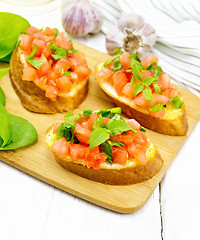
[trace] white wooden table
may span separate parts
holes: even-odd
[[[73,239],[84,239],[91,240],[95,239],[136,240],[169,240],[200,239],[200,233],[199,228],[200,222],[199,218],[200,214],[200,175],[199,171],[200,167],[200,156],[199,152],[200,144],[200,122],[172,164],[163,180],[157,188],[145,206],[137,212],[132,214],[119,214],[94,205],[38,180],[0,161],[0,240],[22,240],[26,239],[30,240]],[[31,10],[24,12],[20,11],[18,7],[14,8],[8,8],[7,5],[0,1],[0,11],[7,11],[17,13],[23,16],[33,25],[40,28],[45,26],[56,27],[62,30],[59,5],[54,5],[52,9],[48,12],[40,13],[39,15],[31,14]],[[104,35],[100,33],[92,37],[77,40],[87,45],[101,51],[106,52]]]

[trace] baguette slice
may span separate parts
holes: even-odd
[[[133,101],[125,96],[119,96],[112,85],[105,79],[100,79],[96,77],[96,81],[104,92],[107,97],[117,106],[121,108],[123,113],[130,118],[134,118],[137,121],[143,126],[149,129],[163,134],[175,136],[181,136],[186,135],[188,128],[188,124],[186,116],[185,107],[185,103],[180,109],[176,109],[174,106],[170,105],[165,108],[166,115],[162,118],[154,117],[149,114],[148,110],[136,106]],[[104,67],[102,62],[96,66],[96,73],[100,71]]]
[[[101,163],[99,169],[95,169],[87,167],[84,159],[72,159],[69,157],[63,157],[59,156],[56,152],[52,151],[51,147],[56,139],[56,134],[53,133],[53,125],[47,131],[45,141],[48,147],[52,152],[57,162],[63,167],[69,171],[80,176],[94,181],[111,185],[127,185],[134,184],[145,181],[153,177],[157,173],[159,172],[163,164],[163,161],[153,142],[148,139],[149,143],[148,149],[146,153],[147,157],[147,163],[144,165],[140,165],[133,159],[129,159],[123,167],[121,164],[112,164],[107,161]]]
[[[37,69],[32,66],[26,61],[28,54],[22,47],[23,46],[23,41],[22,37],[25,34],[21,34],[19,38],[22,42],[22,46],[20,45],[14,49],[11,59],[10,64],[11,67],[10,72],[10,77],[12,85],[15,91],[20,99],[23,106],[30,111],[41,113],[54,113],[66,111],[70,111],[78,107],[82,103],[86,96],[88,91],[88,80],[89,76],[80,81],[74,81],[70,92],[61,91],[58,86],[54,87],[58,89],[57,92],[56,100],[48,98],[46,94],[45,94],[49,85],[48,81],[44,84],[37,84],[37,78],[39,81],[39,75],[35,80],[31,80],[26,78],[24,80],[24,69],[27,67],[31,67],[36,70]],[[34,34],[41,34],[38,36],[45,38],[53,39],[53,37],[45,35],[39,36],[43,34],[36,29],[37,32],[26,36],[32,38],[41,42],[42,41],[34,38]],[[50,70],[54,69],[54,68],[59,60],[56,61],[49,55],[46,59],[42,53],[41,57],[45,58],[50,64],[50,61],[55,63],[55,65],[52,65]],[[47,79],[47,73],[41,76]],[[32,31],[33,26],[25,31]],[[64,38],[63,33],[59,33],[58,37],[62,36]],[[56,31],[53,29],[47,28],[43,31],[46,31],[46,29],[50,29],[50,31]],[[64,73],[60,75],[59,74],[58,78],[64,76]],[[53,81],[56,85],[58,81],[54,79]],[[52,45],[56,40],[51,40]],[[47,45],[51,42],[43,43]],[[49,54],[53,53],[52,50]]]

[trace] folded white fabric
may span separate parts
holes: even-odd
[[[169,73],[175,80],[193,88],[200,91],[200,1],[196,0],[151,0],[144,0],[140,1],[136,0],[108,0],[110,1],[102,0],[100,1],[94,0],[94,2],[102,12],[104,16],[104,22],[102,30],[105,34],[112,28],[113,24],[116,24],[121,14],[133,12],[139,14],[149,23],[155,28],[157,35],[157,39],[156,44],[152,47],[152,52],[159,57],[159,62],[165,72]]]

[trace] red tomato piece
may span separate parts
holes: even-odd
[[[63,32],[59,32],[61,33],[58,33],[57,37],[56,35],[55,43],[58,47],[63,48],[66,50],[67,50],[71,49],[72,45],[71,42],[66,39]]]
[[[112,147],[112,153],[113,157],[112,159],[113,163],[122,164],[120,165],[125,165],[128,159],[128,155],[127,148],[122,146],[123,147],[114,147],[116,146]]]
[[[75,73],[79,74],[78,75],[78,80],[80,81],[84,80],[89,77],[90,72],[91,72],[89,68],[88,67],[83,65],[81,65],[77,66],[77,68],[75,69]]]
[[[151,55],[147,57],[141,61],[141,63],[143,67],[143,69],[147,69],[145,68],[151,63],[159,64],[158,63],[158,57],[155,56],[155,55]]]
[[[87,151],[88,149],[88,147],[82,144],[70,144],[69,147],[69,151],[70,155],[72,158],[73,159],[84,159]]]
[[[134,137],[133,141],[135,144],[139,144],[145,148],[148,144],[147,137],[146,133],[145,133],[141,131],[140,131],[136,133],[134,133]]]
[[[42,55],[40,59],[43,63],[38,70],[38,74],[40,77],[46,75],[49,71],[51,68],[51,67],[50,63],[49,63],[44,55]]]
[[[129,145],[133,142],[134,136],[133,136],[129,134],[125,135],[126,134],[118,134],[109,138],[113,141],[124,143],[125,145]]]
[[[111,119],[107,117],[103,117],[104,124],[106,125],[110,120]]]
[[[170,82],[171,76],[168,74],[160,74],[157,82],[162,92],[163,91],[164,91],[170,87]]]
[[[130,64],[130,60],[129,56],[130,56],[128,52],[123,52],[120,57],[120,59],[121,65],[123,69],[128,69]]]
[[[68,71],[71,66],[71,64],[69,60],[65,58],[60,58],[62,59],[59,59],[55,65],[54,72],[55,70],[55,73],[61,76],[63,76],[62,69],[64,69],[64,71]]]
[[[124,95],[130,99],[134,98],[134,85],[132,85],[129,83],[127,83],[123,89],[122,92]]]
[[[102,80],[106,80],[111,79],[109,78],[113,75],[113,71],[110,69],[108,68],[104,68],[96,73],[96,78]]]
[[[43,51],[44,47],[45,46],[44,41],[37,39],[33,39],[32,46],[32,48],[35,44],[37,48],[37,51],[34,56],[36,57],[40,57]]]
[[[148,108],[149,104],[149,103],[144,97],[142,93],[138,94],[135,98],[136,99],[133,99],[134,104],[139,107],[144,108]]]
[[[165,114],[165,110],[164,109],[160,111],[149,111],[151,116],[158,118],[163,118]]]
[[[48,44],[46,44],[43,50],[42,54],[47,58],[52,54],[52,50],[51,52],[50,48]]]
[[[146,150],[142,149],[138,147],[137,146],[134,154],[135,158],[138,163],[138,164],[142,165],[146,165],[147,161]]]
[[[72,87],[72,82],[71,82],[69,77],[65,76],[63,76],[59,78],[57,80],[56,78],[56,83],[58,87],[60,90],[61,91],[65,93],[67,93],[71,91]]]
[[[53,128],[53,133],[56,134],[57,134],[57,130],[60,125],[66,121],[62,120],[57,120],[54,125]]]
[[[51,147],[51,150],[55,153],[62,157],[66,157],[69,156],[69,143],[63,136],[62,138],[55,140]]]
[[[126,121],[131,128],[135,130],[139,130],[141,125],[135,120],[133,119],[126,119]]]
[[[141,74],[143,78],[144,79],[148,77],[153,77],[153,73],[154,72],[150,71],[146,70],[148,71],[141,72]]]
[[[78,82],[78,74],[74,72],[71,72],[70,75],[70,80],[73,82],[71,83]]]
[[[87,129],[82,127],[80,124],[76,124],[75,127],[74,131],[77,135],[78,140],[82,143],[89,144],[90,144],[90,139],[91,131]]]
[[[25,30],[26,33],[31,34],[39,31],[39,29],[35,27],[31,26],[29,28]]]
[[[36,69],[32,67],[27,66],[25,67],[24,68],[23,73],[22,80],[31,81],[33,81],[38,78],[37,70]]]
[[[73,58],[78,59],[80,64],[82,65],[86,65],[87,67],[86,57],[85,59],[85,54],[79,51],[77,52],[75,52],[70,54],[70,58]]]
[[[136,147],[135,143],[132,143],[127,147],[129,155],[131,158],[135,158],[135,153]]]
[[[160,94],[156,93],[154,93],[152,94],[153,98],[153,102],[149,103],[149,106],[153,106],[157,104],[163,103],[164,105],[168,102],[169,98]]]
[[[74,71],[80,64],[80,60],[77,58],[69,58],[69,60],[71,64],[71,69]]]
[[[106,161],[107,157],[108,156],[104,153],[100,153],[99,151],[99,147],[97,146],[91,149],[88,148],[88,150],[85,156],[85,160],[88,167],[92,167],[94,169],[99,169],[101,163],[105,161]]]
[[[58,74],[52,69],[50,69],[47,74],[47,79],[50,80],[57,80],[55,79],[59,78]]]
[[[58,92],[56,88],[54,86],[50,85],[50,87],[49,85],[45,93],[45,96],[51,100],[55,102],[57,97]]]
[[[49,36],[53,36],[54,37],[56,31],[54,31],[56,30],[48,27],[46,27],[45,30],[42,31],[43,34]]]
[[[32,45],[33,37],[29,35],[22,34],[19,36],[20,46],[27,54],[30,54],[32,50]]]
[[[53,37],[50,37],[43,34],[43,32],[36,32],[32,34],[33,38],[36,39],[44,41],[46,43],[52,41],[53,41]]]
[[[43,89],[45,88],[47,81],[47,80],[46,76],[43,76],[39,78],[36,78],[33,82],[38,86]]]
[[[89,129],[92,130],[93,125],[95,121],[99,116],[99,114],[92,113],[89,118],[88,123]]]
[[[122,92],[122,91],[127,83],[128,81],[128,80],[125,74],[121,71],[116,71],[113,75],[113,79],[114,87],[118,95],[123,95]]]

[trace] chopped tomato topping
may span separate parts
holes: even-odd
[[[124,88],[127,83],[128,80],[125,74],[122,71],[118,71],[114,73],[113,76],[113,81],[114,87],[118,95],[122,95],[122,92]]]
[[[145,153],[144,149],[136,147],[134,154],[134,156],[137,162],[141,165],[145,165],[147,163],[147,159],[146,152]]]
[[[90,73],[90,69],[87,67],[83,65],[80,65],[76,67],[75,72],[76,73],[78,74],[78,77],[80,81],[84,80],[88,77]]]
[[[34,68],[27,66],[25,67],[24,68],[23,73],[22,80],[31,81],[32,81],[38,78],[37,70]]]
[[[63,75],[63,70],[67,72],[71,66],[71,64],[69,60],[64,58],[61,58],[55,65],[54,71],[56,71],[54,72],[61,76]]]
[[[91,131],[87,129],[82,127],[81,125],[77,124],[76,123],[74,131],[77,135],[78,140],[83,143],[90,144],[90,136],[92,132]]]
[[[150,102],[144,98],[143,94],[141,93],[137,95],[133,100],[134,104],[139,107],[146,108],[148,107]]]
[[[151,63],[159,64],[158,63],[158,57],[155,56],[155,55],[151,55],[147,57],[141,61],[141,63],[143,67],[143,69],[147,69],[145,68]]]
[[[61,124],[65,122],[64,120],[59,120],[57,121],[56,121],[53,127],[53,133],[56,134],[57,132],[57,130],[60,125]]]
[[[23,50],[29,54],[31,53],[32,49],[32,45],[33,37],[29,35],[22,34],[19,36],[20,46]]]
[[[56,101],[57,96],[58,92],[56,88],[55,87],[50,85],[50,87],[49,85],[45,93],[45,96],[53,101]]]
[[[26,33],[31,34],[39,31],[39,29],[35,27],[31,26],[29,28],[25,30]]]
[[[140,129],[140,125],[136,120],[132,119],[126,119],[126,121],[131,128],[135,130],[139,130]]]
[[[124,134],[120,134],[116,135],[109,138],[113,141],[124,143],[126,145],[130,145],[133,141],[134,137],[132,135]]]
[[[102,70],[97,72],[96,75],[96,77],[102,80],[108,79],[113,75],[113,71],[111,69],[107,68],[103,68]]]
[[[55,43],[58,47],[63,48],[66,50],[68,50],[72,48],[71,43],[68,41],[67,40],[65,37],[63,32],[59,32],[61,33],[58,33],[57,37],[56,35]]]
[[[128,152],[126,147],[114,147],[116,146],[112,147],[112,153],[113,157],[112,159],[113,163],[117,163],[123,165],[125,165],[127,161],[128,157]]]
[[[129,155],[131,158],[135,158],[135,155],[136,145],[133,141],[127,148]]]
[[[170,87],[170,82],[171,76],[168,74],[160,74],[157,82],[162,92],[163,91],[164,91]]]
[[[121,65],[123,69],[128,69],[130,64],[130,60],[129,56],[130,56],[128,52],[123,52],[120,57],[120,59]]]
[[[90,116],[88,121],[89,129],[92,130],[93,125],[95,121],[99,116],[98,114],[92,113]]]
[[[38,73],[39,77],[46,75],[47,75],[51,68],[51,67],[50,63],[49,63],[44,55],[41,56],[41,61],[43,62],[39,69],[38,68]]]
[[[62,157],[67,157],[69,153],[69,142],[63,137],[60,139],[55,140],[51,147],[51,150],[55,153]]]
[[[124,95],[130,99],[134,98],[134,86],[129,83],[127,83],[123,89],[122,92]]]
[[[70,156],[74,159],[84,159],[87,151],[88,149],[89,148],[85,145],[81,144],[70,144],[69,147]]]
[[[52,29],[48,27],[46,27],[44,31],[43,29],[43,34],[47,35],[48,36],[53,36],[54,37],[56,31],[54,30],[56,29]]]
[[[91,149],[88,149],[85,157],[85,160],[88,167],[92,167],[94,169],[99,169],[101,163],[105,161],[107,159],[107,155],[104,153],[100,153],[99,151],[99,147],[97,146]]]
[[[67,93],[71,91],[72,87],[72,82],[71,82],[69,77],[65,76],[63,76],[61,77],[57,79],[56,78],[56,83],[58,87],[62,92]]]

